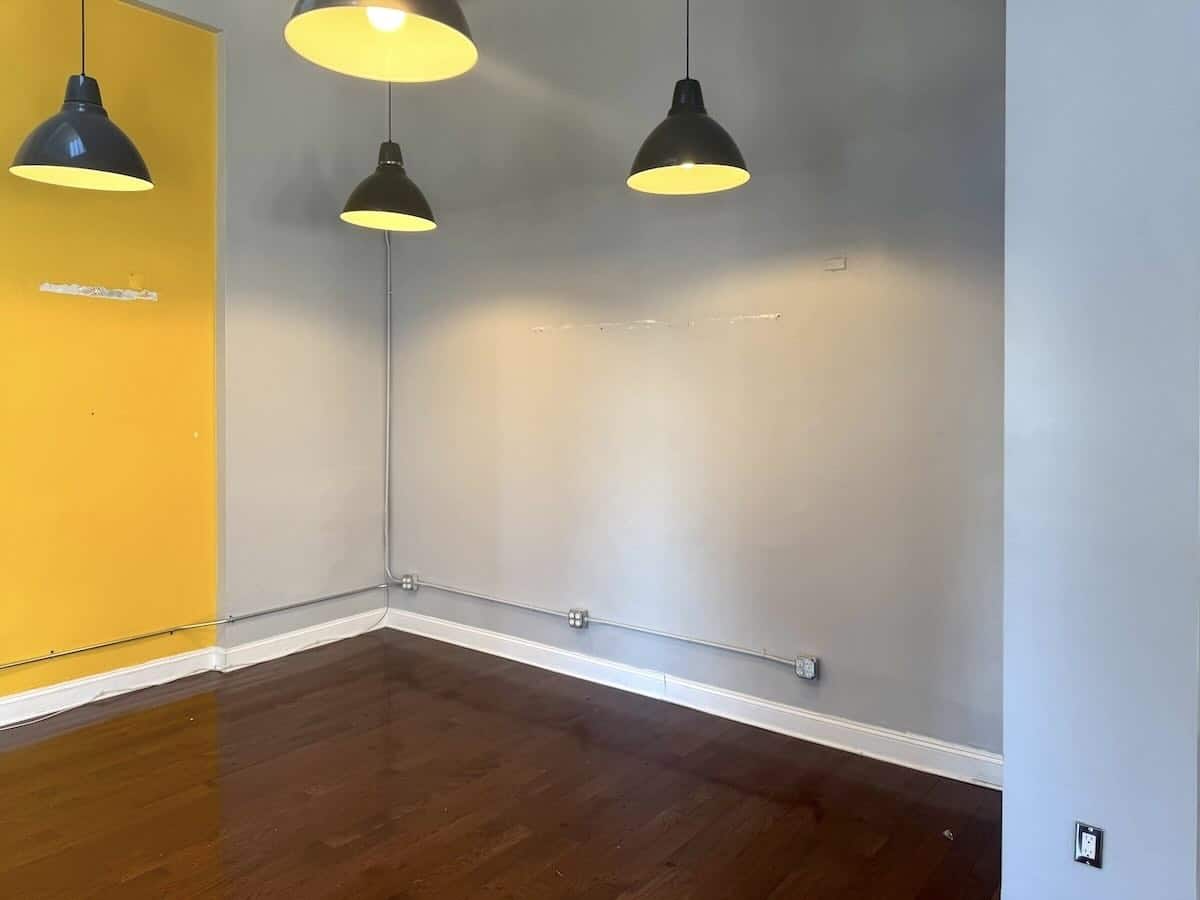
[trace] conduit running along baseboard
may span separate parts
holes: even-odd
[[[393,274],[391,234],[385,231],[383,238],[385,253],[385,314],[384,467],[384,479],[382,527],[385,581],[379,584],[326,595],[305,601],[239,615],[231,615],[199,622],[186,623],[146,633],[141,633],[16,660],[0,661],[0,671],[14,669],[187,631],[233,624],[309,607],[373,590],[386,590],[401,583],[391,570],[390,535],[392,467],[391,460],[392,418],[391,405],[392,388]],[[74,284],[57,284],[46,282],[39,288],[44,292],[127,300],[142,299],[157,300],[157,293],[152,297],[124,296],[125,292]],[[35,715],[6,720],[3,714],[5,698],[0,698],[0,727],[7,721],[23,721]],[[67,682],[42,689],[52,693],[56,688],[76,682]],[[161,660],[146,664],[152,667]]]
[[[286,612],[290,612],[378,590],[388,590],[391,585],[383,583],[359,588],[244,614],[236,614],[214,619],[178,625],[154,631],[128,636],[17,660],[0,663],[0,672],[36,664],[55,661],[65,658],[184,632],[222,626],[235,625]]]
[[[108,698],[209,671],[230,672],[387,627],[668,702],[790,736],[910,768],[1000,790],[1004,771],[1002,756],[974,748],[831,716],[624,664],[446,620],[385,606],[295,631],[231,647],[216,646],[1,698],[0,727],[42,717]]]
[[[230,648],[216,646],[0,698],[0,727],[58,713],[88,703],[209,671],[228,671],[275,659],[382,627],[390,627],[677,704],[777,732],[935,774],[999,789],[1002,783],[1003,758],[997,754],[821,714],[690,681],[502,634],[390,608],[390,603],[382,608]],[[230,624],[403,584],[390,570],[392,272],[390,235],[384,235],[387,258],[386,309],[384,533],[386,583],[241,616],[233,616],[72,650],[73,654],[186,629]],[[6,668],[58,658],[62,653],[9,663]],[[790,661],[762,651],[761,656],[781,662]],[[427,587],[461,591],[426,583]]]
[[[589,610],[582,610],[588,623],[630,631],[670,640],[697,645],[795,667],[799,674],[799,662],[802,658],[811,660],[815,669],[818,662],[817,657],[787,657],[772,653],[765,649],[756,649],[735,644],[652,628],[592,614]],[[423,587],[455,595],[569,620],[575,611],[561,610],[503,598],[427,580],[411,574],[402,577],[398,585],[402,591],[415,592]]]
[[[16,694],[0,697],[0,728],[59,713],[95,702],[207,672],[227,672],[280,658],[325,644],[360,635],[387,626],[388,607],[384,606],[310,627],[231,647],[214,646]]]
[[[1003,783],[1003,757],[987,751],[820,713],[676,677],[665,672],[644,669],[504,634],[394,608],[387,615],[392,628],[683,706],[778,733],[910,768],[998,790]]]

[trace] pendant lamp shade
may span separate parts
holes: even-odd
[[[676,83],[673,103],[667,118],[648,137],[638,152],[627,183],[630,188],[645,193],[665,195],[700,195],[737,188],[748,182],[751,177],[742,154],[735,141],[721,125],[707,114],[700,83],[696,79],[686,78]]]
[[[403,232],[427,232],[437,229],[437,224],[430,206],[423,193],[408,176],[404,168],[401,150],[398,144],[389,140],[381,145],[377,171],[360,183],[351,195],[341,216],[343,221],[357,226],[379,230]]]
[[[285,41],[301,56],[322,67],[353,77],[389,82],[430,82],[452,78],[471,70],[478,60],[478,52],[458,0],[298,0],[285,30]]]
[[[700,83],[691,77],[690,60],[691,55],[690,0],[685,0],[685,78],[676,83],[671,107],[667,117],[647,138],[636,155],[627,184],[636,191],[661,195],[703,195],[737,188],[747,183],[751,177],[740,149],[726,130],[708,115]]]
[[[22,144],[10,168],[12,174],[29,180],[72,188],[122,192],[148,191],[154,187],[146,164],[133,142],[109,117],[104,107],[98,82],[86,74],[86,0],[80,0],[81,74],[69,77],[62,111],[37,127]]]

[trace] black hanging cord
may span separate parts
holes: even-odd
[[[686,0],[685,15],[685,61],[686,77],[690,79],[690,0]]]
[[[86,0],[81,0],[81,74],[86,74]]]
[[[388,132],[388,141],[391,142],[393,138],[392,131],[392,85],[390,81],[387,86],[387,110]]]

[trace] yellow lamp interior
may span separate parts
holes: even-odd
[[[342,212],[341,218],[344,222],[361,227],[379,230],[401,232],[426,232],[435,230],[437,226],[436,222],[413,215],[391,212],[364,210]]]
[[[751,177],[749,171],[733,166],[714,164],[689,164],[648,169],[630,176],[626,183],[631,189],[645,193],[663,195],[701,195],[734,189],[747,183]]]
[[[295,52],[314,63],[345,75],[387,82],[431,82],[455,77],[472,69],[478,60],[478,51],[471,39],[453,27],[429,18],[410,13],[399,16],[389,7],[323,7],[292,18],[285,30],[285,39]]]
[[[78,167],[43,165],[19,165],[10,167],[9,171],[18,177],[37,182],[71,188],[116,192],[136,192],[152,190],[154,186],[152,182],[122,174]]]

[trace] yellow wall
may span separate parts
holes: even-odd
[[[216,512],[214,360],[217,50],[214,34],[111,0],[89,0],[88,73],[99,80],[109,114],[136,141],[158,186],[146,194],[104,194],[32,184],[7,174],[7,164],[30,129],[59,109],[68,75],[79,71],[79,0],[5,0],[0,49],[5,71],[0,84],[0,395],[0,662],[216,617]],[[0,673],[0,696],[213,644],[211,628]],[[161,295],[158,304],[104,301],[39,293],[42,281],[129,287],[133,275]]]

